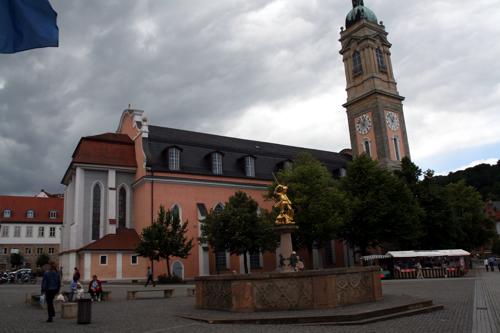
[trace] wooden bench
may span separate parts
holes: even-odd
[[[187,296],[195,296],[196,290],[195,288],[188,288],[186,289],[187,293]]]
[[[163,292],[163,296],[164,298],[168,298],[173,296],[174,289],[150,289],[146,290],[128,290],[127,293],[127,300],[132,300],[136,299],[136,294],[139,293],[144,293],[159,292]]]

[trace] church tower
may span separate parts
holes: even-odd
[[[345,29],[341,28],[341,36],[340,40],[342,48],[340,53],[343,57],[347,86],[347,102],[343,105],[346,109],[348,119],[351,143],[354,157],[365,153],[385,167],[391,169],[399,168],[401,159],[410,155],[402,104],[404,97],[399,95],[392,67],[390,49],[391,45],[387,39],[387,33],[382,22],[378,23],[376,15],[369,8],[365,7],[363,0],[353,0],[353,9],[347,14]]]

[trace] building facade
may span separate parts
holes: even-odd
[[[229,197],[237,191],[244,191],[264,209],[271,209],[273,203],[264,199],[268,187],[272,182],[274,172],[287,167],[300,152],[308,152],[323,163],[334,176],[345,175],[346,164],[352,159],[351,149],[338,153],[221,136],[150,125],[142,110],[127,109],[123,112],[116,132],[81,138],[76,148],[62,182],[66,187],[61,259],[65,280],[71,277],[73,267],[79,267],[86,281],[95,273],[102,279],[113,280],[144,279],[150,262],[134,253],[141,231],[154,221],[160,206],[175,211],[188,225],[188,237],[197,240],[207,212],[222,208]],[[346,18],[346,29],[341,32],[342,53],[346,71],[348,100],[346,104],[353,154],[358,155],[364,152],[388,168],[397,168],[404,156],[410,156],[402,105],[402,99],[396,88],[385,27],[377,22],[376,15],[359,1],[353,1],[353,9]],[[175,275],[184,278],[228,272],[243,272],[243,256],[231,256],[223,251],[216,251],[196,241],[188,259],[173,258],[170,269]],[[305,251],[298,254],[317,267],[345,266],[350,260],[349,251],[342,242],[332,240],[314,251],[310,259]],[[272,252],[249,255],[250,268],[252,272],[276,270],[277,254]],[[166,272],[165,261],[155,265],[155,275]]]
[[[59,247],[61,236],[61,229],[63,221],[63,213],[64,199],[61,197],[35,197],[13,196],[0,196],[0,271],[11,269],[10,260],[11,253],[19,253],[23,258],[24,265],[30,267],[35,268],[37,258],[42,254],[47,254],[53,261],[58,262],[59,256]]]
[[[407,135],[402,103],[404,99],[398,92],[392,65],[390,49],[391,45],[387,38],[388,34],[382,22],[377,22],[377,18],[374,12],[364,5],[364,0],[353,0],[353,8],[346,17],[346,27],[341,30],[340,40],[342,47],[340,53],[343,58],[346,80],[347,102],[343,105],[346,109],[349,127],[352,150],[354,157],[364,153],[376,160],[383,166],[389,169],[399,168],[402,157],[410,157],[410,152]]]

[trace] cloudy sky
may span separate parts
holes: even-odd
[[[43,188],[50,191],[63,191],[60,181],[80,137],[116,130],[122,111],[130,104],[135,108],[144,110],[151,124],[327,150],[337,151],[350,146],[346,116],[342,105],[346,99],[344,70],[339,52],[339,32],[347,13],[353,7],[348,0],[82,0],[50,0],[59,15],[60,47],[33,50],[11,55],[0,55],[0,194],[32,194]],[[404,107],[412,158],[422,168],[444,173],[484,161],[493,162],[500,158],[500,6],[497,0],[364,0],[384,23],[392,43],[392,59],[400,94],[406,97]]]

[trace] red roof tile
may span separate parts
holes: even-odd
[[[19,223],[48,223],[61,224],[63,221],[64,198],[44,198],[36,197],[14,196],[0,196],[0,222]],[[27,218],[27,210],[34,210],[34,218]],[[57,214],[56,219],[50,219],[50,211],[56,210]],[[9,209],[11,210],[11,217],[4,217],[4,210]]]
[[[140,238],[135,229],[118,228],[116,234],[109,234],[100,239],[81,248],[79,251],[134,251],[140,240]]]
[[[126,134],[105,133],[100,135],[86,137],[82,137],[73,154],[73,163],[81,163],[118,166],[131,167],[136,167],[135,150],[134,143]]]

